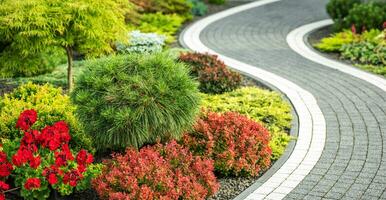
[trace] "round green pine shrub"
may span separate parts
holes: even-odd
[[[219,60],[217,56],[208,54],[196,53],[187,52],[180,55],[179,60],[188,64],[191,66],[191,73],[193,76],[198,77],[200,84],[199,88],[201,92],[207,93],[218,94],[231,91],[240,87],[242,80],[242,78],[240,74],[231,70],[227,68],[223,61]]]
[[[101,176],[94,181],[93,185],[98,194],[101,199],[139,199],[143,200],[164,199],[173,200],[188,199],[203,200],[212,195],[218,190],[219,185],[213,172],[213,161],[196,156],[194,156],[185,148],[173,141],[165,145],[158,144],[154,146],[149,146],[142,148],[139,152],[132,148],[127,149],[124,155],[115,154],[112,159],[104,162],[105,166]]]
[[[186,146],[196,155],[207,157],[214,160],[215,172],[225,176],[257,176],[261,171],[266,169],[270,166],[271,150],[268,144],[270,139],[270,135],[267,129],[260,124],[244,116],[237,113],[229,112],[221,114],[211,112],[197,121],[193,131],[187,133],[181,140],[182,144]]]
[[[78,112],[86,127],[87,132],[94,138],[96,146],[99,150],[124,148],[130,146],[138,148],[147,143],[154,143],[157,139],[166,140],[173,138],[179,138],[183,132],[193,124],[199,107],[199,96],[196,83],[189,75],[189,70],[184,64],[176,62],[166,54],[132,54],[104,58],[87,64],[84,72],[79,78],[72,96],[74,101],[78,106]]]
[[[383,26],[383,24],[386,20],[386,4],[376,3],[368,3],[366,4],[358,4],[354,5],[352,9],[349,12],[347,16],[344,20],[345,25],[347,28],[353,25],[354,25],[357,31],[361,32],[365,30],[376,29],[382,30]]]
[[[232,111],[245,115],[259,123],[263,123],[266,128],[268,129],[271,134],[270,146],[272,150],[272,160],[277,160],[283,153],[287,145],[290,140],[290,136],[288,135],[291,125],[292,118],[290,105],[282,99],[281,95],[275,92],[264,90],[254,87],[244,87],[231,92],[218,95],[212,95],[202,94],[202,107],[207,110],[223,113]]]
[[[3,95],[5,96],[0,99],[0,129],[1,131],[0,138],[14,140],[23,137],[23,133],[18,130],[15,125],[20,113],[25,110],[32,109],[37,110],[39,121],[34,124],[33,129],[42,129],[47,125],[51,125],[58,121],[66,121],[69,126],[72,139],[70,145],[77,150],[84,148],[90,151],[94,151],[92,144],[91,138],[85,134],[82,126],[74,114],[76,107],[72,105],[69,97],[63,94],[62,90],[59,88],[55,88],[50,85],[45,85],[41,86],[29,83],[17,87],[12,93]]]

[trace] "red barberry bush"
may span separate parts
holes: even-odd
[[[56,190],[62,195],[69,195],[75,190],[80,190],[86,189],[91,186],[91,179],[99,175],[102,166],[92,164],[93,160],[93,155],[82,148],[78,153],[71,149],[69,145],[71,137],[67,123],[63,121],[56,122],[51,126],[47,126],[40,131],[31,128],[38,120],[38,116],[36,110],[26,110],[20,114],[15,127],[19,129],[22,133],[23,137],[12,140],[4,139],[1,147],[0,156],[0,200],[5,198],[4,192],[9,189],[10,185],[6,182],[8,176],[12,176],[14,180],[14,185],[19,188],[21,196],[27,199],[44,199],[48,198],[52,189]]]
[[[191,67],[191,74],[196,77],[197,77],[200,83],[199,88],[201,92],[208,93],[218,94],[226,92],[232,91],[237,88],[241,85],[242,78],[240,74],[231,70],[227,68],[223,61],[219,60],[217,56],[215,55],[188,52],[189,53],[183,53],[180,55],[179,60],[190,65]]]
[[[159,144],[143,147],[138,151],[132,148],[127,149],[125,154],[115,154],[111,160],[104,161],[105,167],[101,176],[93,181],[93,186],[102,199],[118,200],[129,199],[147,200],[160,199],[170,200],[189,199],[195,199],[193,200],[204,199],[212,195],[218,190],[219,185],[213,172],[213,161],[192,155],[187,149],[178,144],[174,140],[165,145]]]
[[[209,112],[199,119],[194,127],[194,130],[187,133],[182,138],[181,143],[189,148],[196,155],[208,157],[214,160],[215,171],[221,175],[226,176],[257,176],[261,170],[267,169],[270,164],[271,150],[269,146],[270,135],[266,128],[260,124],[240,114],[232,112],[221,114]]]

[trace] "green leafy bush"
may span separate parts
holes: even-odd
[[[208,2],[212,4],[217,4],[218,5],[225,4],[226,0],[209,0]]]
[[[350,10],[354,7],[355,4],[359,4],[362,2],[359,0],[330,0],[328,4],[327,5],[327,12],[329,15],[334,21],[334,26],[335,30],[340,30],[344,27],[343,22],[344,18],[348,15]]]
[[[182,133],[194,123],[199,105],[199,96],[196,83],[191,78],[187,67],[181,63],[177,63],[165,54],[157,54],[143,55],[131,54],[105,58],[91,62],[87,65],[85,70],[78,80],[77,85],[72,96],[74,101],[78,106],[78,112],[86,127],[87,132],[94,138],[96,146],[99,150],[124,148],[130,146],[138,148],[147,143],[154,143],[157,139],[166,140],[173,138],[179,138]]]
[[[72,136],[71,145],[78,150],[82,148],[93,151],[92,143],[90,137],[84,133],[83,127],[81,125],[74,114],[76,107],[72,105],[68,96],[62,94],[62,90],[49,85],[40,86],[30,83],[26,83],[28,84],[22,85],[9,94],[5,94],[5,96],[0,99],[0,127],[1,133],[0,138],[13,140],[17,138],[21,138],[23,136],[20,131],[15,128],[15,125],[20,113],[27,109],[33,109],[38,111],[39,121],[34,124],[33,128],[38,129],[42,129],[47,125],[51,125],[56,122],[62,120],[67,122],[70,128],[70,132]]]
[[[383,24],[386,20],[386,5],[384,4],[372,3],[368,3],[366,4],[358,4],[354,5],[345,19],[344,18],[345,27],[349,27],[353,25],[355,25],[357,31],[360,32],[363,30],[378,29],[382,29]]]
[[[192,7],[191,12],[194,14],[192,15],[198,16],[202,16],[206,14],[208,9],[205,3],[200,0],[189,0],[189,1],[192,5]]]
[[[345,30],[341,32],[333,34],[331,36],[324,38],[318,43],[314,46],[317,48],[325,52],[341,52],[344,45],[348,45],[354,43],[365,42],[369,42],[374,44],[381,43],[381,39],[382,41],[383,39],[381,36],[382,32],[380,30],[374,29],[369,30],[371,31],[366,31],[360,34],[355,34],[351,31],[349,30]]]
[[[226,176],[257,176],[261,171],[266,169],[270,166],[271,150],[268,144],[270,139],[270,134],[262,125],[238,113],[228,112],[221,114],[210,112],[199,119],[195,125],[194,130],[189,132],[183,136],[181,143],[186,146],[196,155],[213,159],[215,171],[219,174]]]
[[[188,64],[191,65],[192,69],[191,72],[193,76],[198,77],[200,84],[199,88],[201,92],[208,93],[219,94],[224,92],[228,92],[240,87],[242,79],[241,75],[237,72],[235,72],[227,68],[223,61],[219,60],[216,55],[211,55],[207,53],[204,54],[200,53],[194,53],[188,52],[180,54],[179,60]]]
[[[144,14],[141,16],[141,20],[139,25],[137,26],[129,26],[129,29],[135,30],[136,29],[140,30],[141,32],[148,33],[157,33],[163,35],[167,37],[166,41],[170,43],[174,41],[175,40],[174,36],[185,20],[184,18],[179,15],[175,14],[163,14],[159,12],[157,13],[152,13]]]
[[[34,53],[30,52],[23,54],[18,50],[13,49],[13,48],[8,46],[1,50],[0,51],[0,77],[27,77],[39,75],[43,74],[48,73],[54,70],[57,65],[61,64],[66,62],[66,59],[64,50],[60,48],[50,48],[40,53]]]
[[[376,44],[369,42],[361,42],[357,43],[354,43],[342,46],[342,52],[341,54],[344,59],[348,59],[352,61],[356,61],[362,63],[362,64],[379,65],[386,65],[386,44],[381,44],[383,43]]]
[[[287,133],[290,129],[292,118],[290,105],[284,101],[278,93],[260,89],[253,87],[244,87],[237,90],[219,95],[209,95],[203,94],[202,107],[214,112],[229,112],[229,111],[241,113],[258,122],[262,122],[270,132],[272,137],[271,136],[270,146],[272,150],[272,159],[277,159],[284,151],[290,139]]]
[[[379,66],[373,65],[356,65],[360,68],[367,71],[377,74],[381,75],[385,77],[386,77],[386,65],[381,66],[377,65]]]
[[[9,82],[12,84],[21,85],[19,84],[24,84],[30,82],[37,84],[45,84],[47,83],[57,87],[61,87],[64,89],[68,89],[67,84],[67,64],[64,64],[57,66],[52,72],[36,76],[30,77],[22,77],[14,78]],[[72,69],[74,77],[75,79],[83,70],[83,63],[87,61],[75,61],[74,64],[74,68]]]

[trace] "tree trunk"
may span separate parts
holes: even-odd
[[[73,87],[73,74],[72,70],[73,64],[73,51],[71,47],[65,47],[67,55],[67,59],[68,65],[67,73],[68,89],[69,94],[72,91]]]

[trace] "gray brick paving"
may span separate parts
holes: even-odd
[[[283,0],[279,2],[248,10],[223,19],[212,24],[201,33],[200,38],[205,45],[217,52],[274,73],[291,81],[309,91],[315,96],[326,120],[327,128],[326,144],[322,156],[310,173],[286,198],[291,199],[386,199],[386,148],[383,147],[386,143],[386,93],[372,84],[333,69],[317,64],[302,57],[291,50],[286,42],[286,36],[292,30],[302,25],[327,18],[324,8],[327,0]]]

